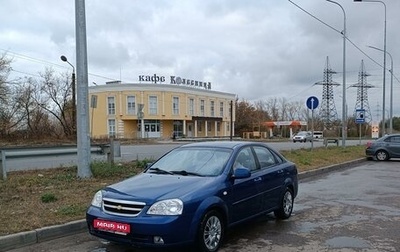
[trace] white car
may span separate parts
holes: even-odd
[[[315,131],[313,132],[314,136],[314,139],[323,139],[323,131]]]
[[[292,138],[294,143],[297,142],[308,142],[306,141],[312,142],[313,140],[313,136],[311,132],[307,131],[301,131],[299,132]]]

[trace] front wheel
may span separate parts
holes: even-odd
[[[203,218],[200,224],[198,235],[198,247],[201,252],[214,252],[218,250],[221,245],[224,235],[224,231],[225,233],[224,227],[223,220],[219,212],[212,210],[207,213]]]
[[[293,193],[291,189],[287,188],[285,192],[280,201],[280,205],[279,209],[275,210],[274,213],[277,219],[287,219],[291,216],[293,208],[294,200]]]
[[[389,158],[389,156],[387,152],[383,150],[378,150],[375,155],[377,160],[382,161],[388,160]]]

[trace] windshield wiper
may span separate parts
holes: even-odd
[[[149,168],[149,170],[154,171],[158,173],[167,174],[174,175],[174,173],[169,171],[158,168]]]
[[[182,171],[171,171],[171,173],[185,176],[191,175],[192,176],[198,176],[203,177],[203,175],[195,172],[189,172],[185,170],[180,170]]]

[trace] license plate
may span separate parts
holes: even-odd
[[[95,219],[93,225],[95,229],[103,230],[104,231],[116,233],[121,234],[126,234],[130,233],[130,225],[128,224],[121,223],[103,220]]]

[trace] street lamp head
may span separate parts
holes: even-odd
[[[67,62],[69,61],[67,60],[66,56],[63,55],[60,57],[62,61]]]

